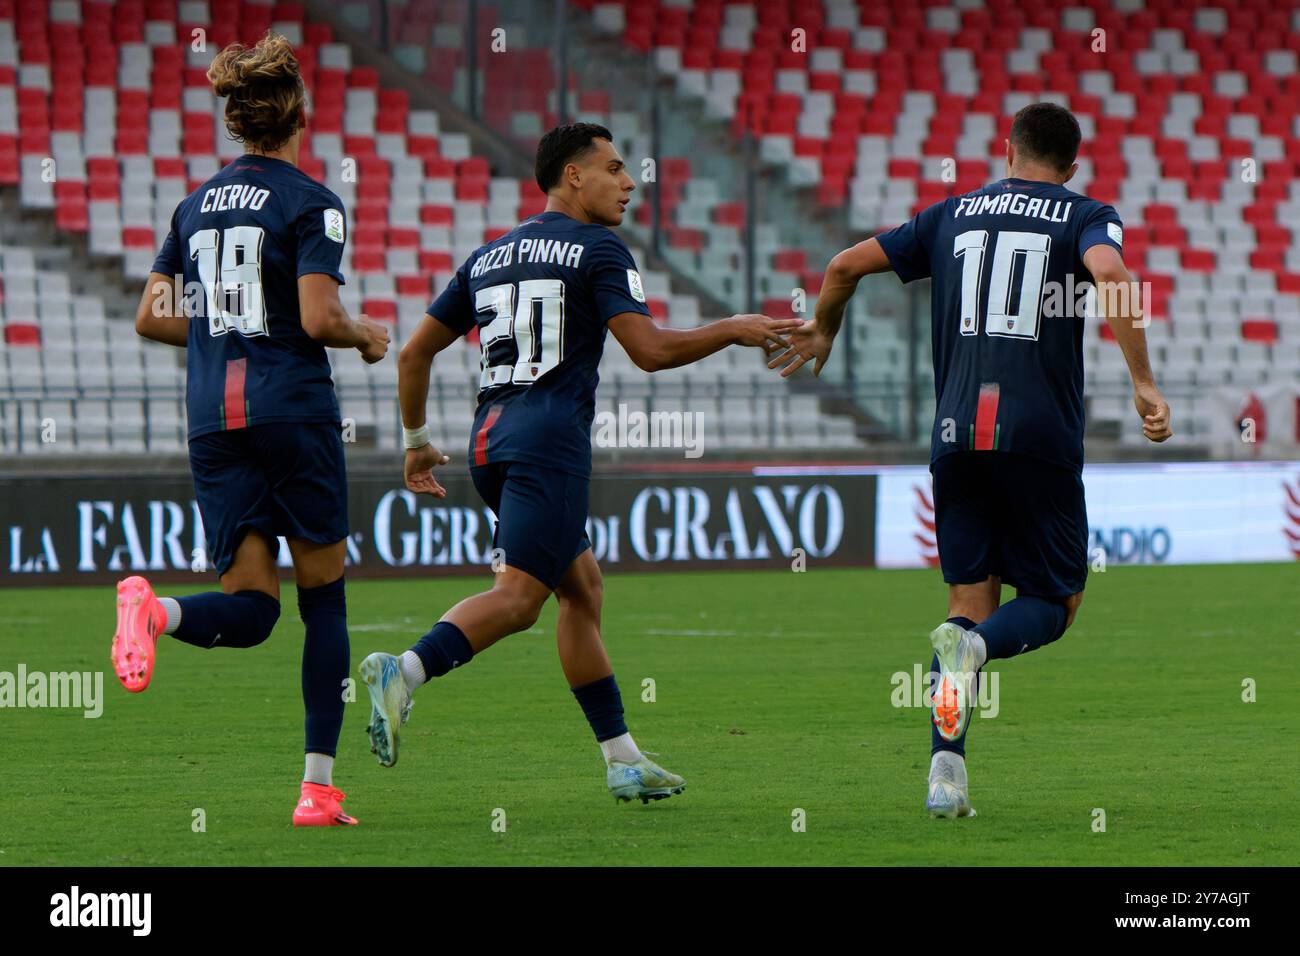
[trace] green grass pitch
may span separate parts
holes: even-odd
[[[930,662],[926,634],[945,615],[944,590],[937,571],[826,570],[611,576],[606,584],[605,635],[637,743],[689,780],[684,795],[648,805],[617,805],[607,793],[598,749],[562,677],[553,644],[554,603],[531,633],[510,637],[462,670],[419,691],[396,769],[379,768],[365,741],[368,701],[363,686],[348,709],[335,776],[359,827],[296,831],[289,825],[301,772],[300,625],[291,583],[284,586],[284,614],[271,640],[258,649],[201,651],[170,641],[162,645],[152,687],[137,698],[121,690],[107,661],[113,620],[111,588],[0,590],[0,671],[103,670],[105,707],[98,720],[70,710],[0,709],[0,865],[537,865],[850,865],[865,864],[1296,865],[1300,855],[1293,803],[1300,758],[1293,731],[1300,723],[1300,580],[1295,565],[1115,568],[1091,577],[1079,621],[1060,642],[1030,655],[999,663],[998,716],[973,720],[967,751],[976,820],[930,821],[922,809],[928,760],[928,711],[894,707],[893,674]],[[453,602],[489,583],[480,578],[353,582],[349,587],[353,669],[371,649],[403,650]],[[1242,701],[1246,678],[1257,684],[1257,701]],[[654,679],[655,701],[641,700],[645,678]],[[1094,832],[1094,807],[1105,812],[1105,832]],[[204,810],[206,831],[194,832],[194,809]],[[793,828],[796,808],[804,811],[805,831]]]

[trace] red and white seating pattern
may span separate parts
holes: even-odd
[[[271,28],[295,43],[310,97],[309,130],[303,144],[302,168],[337,192],[348,208],[351,231],[345,254],[343,300],[350,310],[393,323],[396,342],[401,342],[470,251],[542,208],[544,200],[534,183],[492,176],[486,161],[471,154],[466,135],[442,132],[436,112],[410,108],[405,92],[381,89],[376,70],[352,65],[350,48],[333,40],[331,27],[307,22],[302,5],[241,0],[49,0],[0,0],[0,185],[17,186],[23,207],[52,209],[59,228],[86,235],[91,254],[121,257],[126,278],[143,279],[166,232],[176,203],[243,149],[226,137],[220,107],[204,74],[213,54],[233,39],[251,43]],[[125,385],[145,360],[116,363],[98,356],[154,354],[128,328],[104,323],[105,348],[59,359],[60,348],[73,342],[58,321],[67,307],[18,275],[15,295],[5,310],[7,350],[39,348],[50,360],[30,364],[8,354],[2,371],[11,385],[59,385],[68,374],[85,387]],[[350,353],[331,352],[347,418],[376,426],[382,444],[391,445],[396,434],[395,362],[366,366]],[[478,363],[476,347],[466,344],[439,358],[446,380],[459,384],[437,398],[445,414],[437,419],[451,447],[467,432]],[[697,299],[673,294],[666,274],[644,274],[648,302],[659,320],[690,326],[700,321]],[[827,419],[803,443],[844,444],[853,438],[850,423]],[[676,376],[700,382],[732,373],[733,355]],[[631,361],[611,342],[603,372],[615,381],[632,373]],[[757,407],[750,402],[751,417],[733,428],[737,445],[759,444]],[[84,377],[80,365],[107,370]]]
[[[822,206],[848,208],[849,226],[866,234],[894,224],[949,194],[966,192],[1005,174],[1004,143],[1015,110],[1040,98],[1062,102],[1078,115],[1085,134],[1079,172],[1070,186],[1116,206],[1125,220],[1125,258],[1140,279],[1150,283],[1153,355],[1163,374],[1201,385],[1294,379],[1300,372],[1300,183],[1300,72],[1300,5],[1293,0],[1225,0],[1208,7],[1165,0],[1085,0],[1067,5],[1027,6],[1008,0],[879,4],[862,0],[769,3],[728,0],[572,0],[600,26],[654,59],[682,92],[700,97],[714,115],[757,137],[765,159],[785,166],[793,182],[806,184]],[[1103,323],[1090,329],[1090,382],[1108,382],[1122,373],[1122,362]]]
[[[649,190],[656,191],[661,206],[666,252],[675,264],[701,279],[738,308],[743,300],[743,253],[744,205],[717,180],[694,170],[689,156],[670,155],[657,158],[654,183],[633,193],[630,228],[648,236],[652,218]],[[527,18],[537,12],[507,6],[482,5],[477,24],[480,46],[478,89],[492,91],[481,99],[484,122],[530,148],[542,133],[559,122],[559,102],[554,61],[548,48],[517,47],[528,40]],[[388,27],[394,58],[464,103],[469,85],[464,4],[430,0],[412,0],[389,9]],[[791,292],[797,287],[814,296],[824,275],[820,264],[808,262],[805,251],[781,245],[775,226],[759,223],[756,247],[758,252],[757,291],[765,313],[791,315]],[[569,116],[607,125],[638,174],[640,159],[652,154],[647,116],[615,107],[607,89],[585,89],[578,75],[570,77]],[[355,0],[345,6],[356,20],[373,25],[373,2]],[[509,56],[491,53],[486,41],[500,28],[509,41]]]

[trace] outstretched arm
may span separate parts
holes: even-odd
[[[649,316],[638,312],[624,312],[609,318],[608,327],[639,369],[650,372],[679,367],[696,362],[730,345],[762,347],[769,352],[778,347],[789,347],[789,342],[782,337],[800,327],[801,323],[795,319],[775,319],[756,314],[735,315],[692,329],[683,330],[662,328]]]
[[[431,365],[436,355],[460,338],[458,333],[431,315],[427,314],[400,352],[398,363],[398,390],[406,450],[404,471],[406,487],[413,492],[426,493],[439,498],[446,497],[446,489],[433,477],[432,468],[448,463],[450,459],[431,444],[426,421]]]
[[[840,252],[829,262],[818,297],[814,319],[791,334],[792,348],[769,361],[769,368],[782,368],[782,377],[788,377],[810,359],[815,359],[814,375],[819,375],[829,356],[834,339],[841,327],[846,306],[863,276],[891,270],[890,262],[878,240],[872,238]]]
[[[1143,433],[1152,442],[1163,442],[1172,436],[1169,407],[1155,383],[1150,366],[1144,326],[1141,322],[1141,304],[1137,286],[1115,247],[1100,243],[1087,249],[1082,257],[1097,286],[1099,303],[1106,308],[1106,319],[1124,355],[1134,388],[1134,405],[1143,421]]]

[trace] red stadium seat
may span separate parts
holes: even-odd
[[[7,345],[17,347],[40,347],[41,343],[40,327],[33,323],[11,322],[4,327],[4,339]]]
[[[396,303],[390,300],[376,299],[364,299],[361,308],[362,313],[374,320],[395,323],[397,319],[397,308]]]

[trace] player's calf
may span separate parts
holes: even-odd
[[[555,593],[559,608],[556,626],[557,649],[565,676],[572,688],[592,683],[611,673],[612,668],[600,635],[603,594],[603,580],[597,564],[589,548],[575,560],[565,575]]]
[[[256,590],[242,590],[231,594],[212,592],[175,599],[176,619],[174,626],[169,625],[169,632],[180,641],[202,648],[254,648],[268,639],[279,619],[281,608],[280,602],[270,595]]]
[[[134,576],[120,581],[117,587],[117,623],[111,653],[115,671],[126,689],[132,692],[141,692],[149,685],[153,671],[158,637],[166,633],[185,643],[204,648],[223,647],[245,648],[257,646],[268,638],[279,618],[279,600],[259,591],[242,591],[232,594],[213,592],[179,598],[158,598],[144,577]]]
[[[974,629],[984,640],[987,660],[1003,659],[1030,652],[1053,642],[1062,636],[1073,618],[1070,601],[1076,610],[1083,597],[1079,593],[1068,598],[1042,597],[1023,593],[1001,606]]]
[[[301,683],[305,712],[305,747],[307,762],[304,781],[320,785],[332,785],[332,768],[346,708],[340,690],[348,674],[350,649],[347,627],[345,579],[341,576],[336,580],[317,587],[298,587],[298,605],[305,632],[301,669]]]
[[[538,601],[534,595],[511,590],[494,590],[487,592],[494,604],[493,613],[493,626],[489,633],[500,633],[502,637],[532,629],[538,619],[545,599]]]

